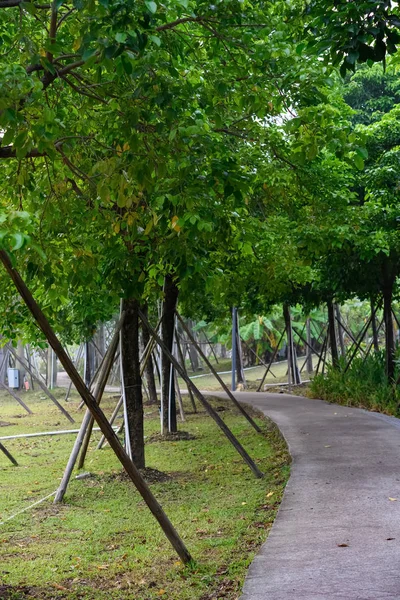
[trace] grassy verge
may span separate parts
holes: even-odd
[[[18,600],[25,598],[109,600],[113,599],[152,600],[160,597],[176,600],[238,599],[246,569],[259,546],[266,538],[278,508],[289,473],[289,458],[286,447],[279,433],[271,423],[257,414],[257,422],[263,427],[263,435],[257,434],[245,420],[219,398],[212,402],[219,409],[221,415],[265,473],[265,479],[257,480],[208,416],[201,412],[191,415],[187,404],[187,421],[179,427],[190,434],[189,439],[162,442],[157,435],[159,427],[158,412],[146,408],[147,466],[162,472],[166,477],[156,477],[151,487],[196,560],[190,568],[182,565],[131,483],[122,474],[117,461],[110,449],[94,450],[100,433],[94,435],[85,469],[93,475],[86,479],[72,480],[63,505],[54,506],[50,500],[0,525],[0,598]],[[51,437],[26,438],[3,442],[20,464],[15,468],[0,453],[0,521],[49,494],[57,488],[74,439],[73,435],[58,435]],[[48,430],[73,428],[47,399],[32,393],[24,396],[35,415],[25,415],[13,400],[0,394],[0,436]],[[78,399],[74,397],[67,407],[77,420],[82,418],[78,408]],[[110,414],[116,399],[108,396],[104,402],[105,413]]]
[[[307,390],[307,395],[314,398],[320,398],[331,402],[358,407],[399,417],[400,391],[389,383],[385,374],[385,360],[383,352],[379,352],[369,356],[365,360],[361,358],[354,359],[348,371],[344,370],[345,364],[341,363],[339,369],[334,369],[329,365],[326,376],[318,375],[311,381]]]

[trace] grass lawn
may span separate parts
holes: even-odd
[[[212,391],[216,390],[221,391],[221,386],[213,375],[210,372],[206,364],[203,372],[199,372],[193,373],[188,362],[186,362],[187,372],[197,387],[202,390],[208,390]],[[274,363],[263,384],[267,385],[269,390],[275,384],[288,382],[287,371],[287,360]],[[250,391],[257,389],[266,370],[265,365],[260,365],[245,370],[245,375],[247,387]],[[216,363],[214,359],[210,359],[214,368],[221,374],[220,376],[230,389],[231,387],[231,372],[223,373],[231,370],[231,359],[219,359],[219,363]],[[310,376],[307,372],[305,366],[301,373],[302,380],[309,380]],[[298,363],[299,369],[303,367],[305,357],[298,357]],[[178,378],[179,384],[182,388],[186,389],[186,383],[180,378]],[[313,364],[315,369],[318,363],[318,357],[313,354]]]
[[[74,441],[75,435],[60,435],[2,441],[20,464],[16,467],[0,452],[0,545],[0,598],[18,600],[25,598],[68,599],[119,599],[152,600],[160,597],[173,600],[238,599],[247,567],[272,525],[289,473],[289,455],[280,434],[270,422],[256,413],[264,434],[257,434],[242,416],[221,399],[214,399],[214,405],[265,474],[264,480],[257,480],[211,419],[202,412],[191,414],[187,403],[187,422],[178,424],[180,429],[192,435],[191,439],[162,442],[157,434],[159,427],[158,411],[146,407],[146,458],[148,467],[164,473],[160,481],[150,483],[152,490],[182,537],[196,562],[188,568],[183,566],[131,482],[127,480],[110,448],[94,450],[101,433],[94,434],[84,471],[93,474],[89,478],[71,481],[63,505],[52,505],[52,498],[8,521],[8,517],[56,490]],[[35,413],[29,416],[10,396],[0,393],[0,436],[74,428],[43,394],[31,392],[22,396]],[[73,395],[66,406],[78,423],[82,417],[77,396]],[[103,407],[107,415],[111,413],[117,398],[110,395],[104,399]],[[65,390],[55,390],[59,399],[64,398]]]

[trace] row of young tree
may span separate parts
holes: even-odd
[[[162,303],[161,338],[171,351],[177,302],[186,317],[209,322],[224,317],[236,306],[247,315],[266,314],[274,304],[301,305],[308,309],[358,296],[384,307],[388,378],[394,378],[394,344],[391,305],[397,291],[398,261],[399,130],[398,19],[391,2],[358,3],[334,2],[336,19],[329,24],[325,16],[334,6],[320,0],[306,4],[226,2],[213,5],[193,0],[174,0],[164,3],[103,0],[99,3],[55,0],[49,6],[15,0],[0,0],[0,35],[4,51],[0,57],[1,246],[9,253],[55,330],[65,343],[92,339],[98,323],[107,322],[121,306],[124,317],[121,332],[121,358],[134,460],[144,465],[142,389],[140,364],[139,315],[141,311],[155,326],[158,318],[157,303]],[[0,300],[3,338],[46,344],[4,271],[1,277]],[[162,362],[162,403],[168,396],[170,362],[164,352]],[[168,407],[163,406],[164,431],[169,430]],[[390,54],[385,72],[380,64]]]

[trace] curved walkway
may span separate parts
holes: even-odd
[[[244,586],[242,600],[400,600],[400,420],[357,409],[284,394],[262,394],[241,392],[236,398],[259,409],[277,423],[287,441],[293,460],[291,475],[278,515],[267,540],[251,565]]]

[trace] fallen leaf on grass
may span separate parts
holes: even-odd
[[[96,565],[97,569],[101,570],[105,570],[108,569],[108,565],[97,565],[97,567]]]
[[[52,584],[54,588],[58,589],[59,590],[66,591],[70,591],[69,589],[61,585],[57,584],[53,583],[55,584]]]
[[[272,490],[271,492],[269,492],[266,496],[267,498],[271,497],[274,493]]]

